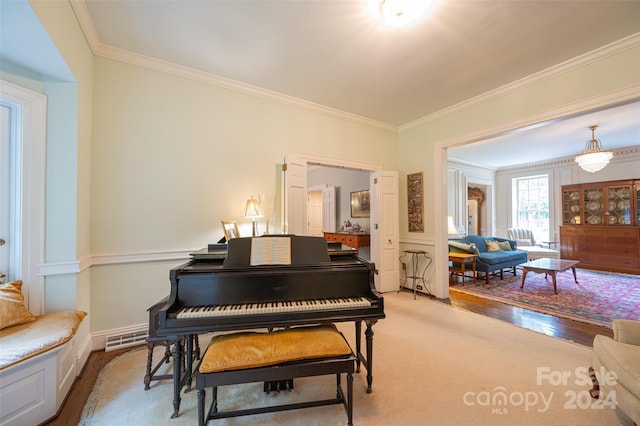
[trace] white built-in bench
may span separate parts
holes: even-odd
[[[333,325],[321,325],[287,329],[268,333],[246,332],[235,333],[213,337],[195,372],[195,380],[198,391],[198,425],[204,426],[208,420],[333,404],[343,404],[347,413],[348,425],[352,425],[353,405],[353,374],[355,367],[355,357],[344,337]],[[218,386],[258,382],[290,382],[292,378],[336,374],[336,398],[229,411],[218,411]],[[205,414],[205,388],[211,388],[213,397],[210,407]],[[347,380],[347,395],[342,392],[340,374],[345,372]]]
[[[39,316],[33,321],[0,329],[0,425],[38,425],[55,416],[79,372],[85,359],[81,362],[78,357],[79,345],[77,331],[87,313],[81,311],[70,310],[50,313]]]

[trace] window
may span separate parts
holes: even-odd
[[[549,219],[549,179],[548,175],[540,175],[521,178],[517,178],[513,180],[514,195],[514,210],[515,214],[514,223],[514,228],[527,229],[532,231],[537,241],[546,241],[549,237],[550,220]]]
[[[21,279],[24,283],[22,288],[25,299],[25,304],[34,315],[41,315],[44,310],[44,278],[39,273],[39,266],[44,263],[44,199],[46,97],[42,95],[4,81],[0,81],[0,105],[2,105],[3,149],[3,160],[11,164],[7,167],[9,174],[2,174],[4,191],[1,195],[0,209],[4,212],[11,234],[1,236],[7,243],[0,248],[6,253],[2,258],[2,268],[6,268],[9,279]],[[5,211],[4,205],[12,207]]]

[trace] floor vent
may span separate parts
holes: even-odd
[[[106,341],[105,352],[129,347],[139,345],[144,343],[148,335],[148,331],[144,331],[136,332],[117,335],[107,336]]]

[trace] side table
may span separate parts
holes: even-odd
[[[466,274],[465,265],[470,262],[472,265],[473,279],[477,279],[476,264],[477,255],[473,254],[462,253],[454,252],[448,252],[448,260],[460,264],[460,268],[458,269],[452,265],[450,268],[451,275],[462,275],[462,285],[464,285],[465,278],[467,277]]]
[[[427,288],[424,276],[427,270],[432,265],[432,260],[425,251],[419,250],[405,250],[400,257],[400,262],[405,273],[405,278],[403,283],[399,290],[405,286],[407,278],[412,279],[413,281],[413,289],[414,301],[416,298],[416,280],[422,281],[425,291],[429,294],[431,294]],[[410,276],[407,267],[408,261],[411,261],[412,271]],[[421,268],[419,264],[421,258],[424,258],[424,266]]]

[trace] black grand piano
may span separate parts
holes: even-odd
[[[374,264],[358,257],[353,250],[329,249],[323,237],[283,235],[263,237],[230,239],[224,256],[201,256],[170,271],[171,292],[157,312],[157,335],[177,342],[184,336],[232,330],[287,327],[296,325],[353,321],[355,325],[357,363],[358,371],[362,361],[367,370],[367,392],[372,392],[373,324],[385,317],[383,298],[374,288]],[[180,391],[183,385],[191,383],[192,339],[186,339],[188,356],[183,358],[182,345],[175,343],[173,352],[174,370],[174,417],[178,415],[180,403]],[[273,241],[281,252],[284,243],[289,257],[283,261],[281,256],[276,257],[277,264],[262,264],[265,244]],[[361,353],[362,321],[366,326],[366,356]],[[181,366],[184,358],[187,366]],[[183,369],[188,374],[180,374]]]

